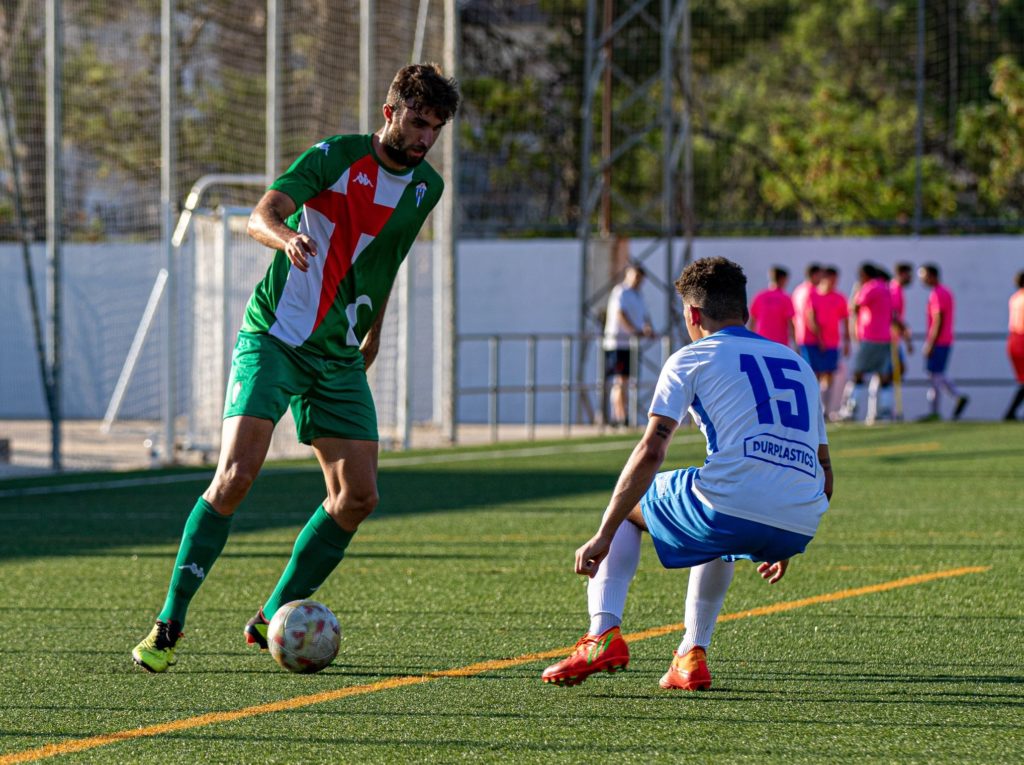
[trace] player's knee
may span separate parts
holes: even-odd
[[[364,489],[350,489],[329,500],[327,509],[329,514],[338,519],[344,519],[351,523],[359,523],[370,515],[376,508],[379,502],[379,496],[375,486]]]
[[[232,513],[245,497],[255,481],[258,471],[241,464],[233,464],[217,472],[207,492],[207,498],[219,512],[228,515]]]

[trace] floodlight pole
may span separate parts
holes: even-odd
[[[926,23],[925,0],[918,0],[917,5],[916,32],[916,48],[915,77],[916,81],[915,156],[915,169],[913,234],[918,237],[921,233],[921,225],[923,214],[923,171],[922,167],[924,147],[925,44]]]
[[[433,277],[435,296],[439,296],[434,308],[434,346],[436,350],[434,376],[434,420],[439,422],[442,434],[449,443],[457,441],[458,363],[457,299],[457,273],[456,269],[458,218],[457,162],[458,150],[458,117],[456,113],[445,128],[439,141],[443,159],[442,171],[446,190],[433,213],[434,245]],[[444,0],[444,23],[442,64],[445,75],[458,78],[458,10],[456,0]]]
[[[160,459],[163,464],[173,464],[175,460],[177,398],[176,394],[177,374],[177,274],[174,247],[172,243],[174,227],[174,142],[175,138],[173,105],[175,96],[174,26],[175,0],[161,0],[161,237],[168,276],[166,299],[164,303],[164,347],[162,376],[165,386],[163,401],[163,452]]]
[[[281,9],[279,0],[267,0],[267,21],[266,102],[265,119],[266,123],[265,170],[268,185],[275,179],[279,171],[280,159],[280,143],[279,139],[280,111],[279,65],[281,42]]]
[[[360,0],[359,33],[360,37],[359,58],[360,80],[359,103],[359,131],[364,134],[370,133],[372,129],[372,104],[375,97],[374,91],[375,83],[374,73],[375,51],[374,35],[375,5],[374,0]]]
[[[63,228],[62,187],[62,57],[63,37],[61,0],[46,0],[46,117],[45,122],[47,279],[49,306],[47,328],[47,379],[43,381],[49,390],[51,425],[51,465],[54,470],[62,469],[61,448],[61,427],[62,297],[63,266],[62,243]]]

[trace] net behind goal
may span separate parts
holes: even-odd
[[[190,333],[191,359],[187,403],[186,448],[215,456],[220,444],[221,420],[233,346],[252,289],[265,272],[273,253],[246,235],[246,227],[250,209],[221,207],[216,212],[197,215],[193,218],[194,244],[190,275],[193,299]],[[379,353],[368,374],[378,414],[378,426],[383,449],[407,445],[410,430],[413,391],[409,385],[414,306],[410,262],[421,272],[430,244],[417,244],[399,272],[387,306]],[[292,416],[286,412],[275,431],[268,459],[279,459],[310,456],[310,448],[297,442]],[[417,385],[418,398],[429,397],[429,389]],[[429,291],[419,299],[429,305]],[[431,380],[430,373],[418,377]],[[423,343],[417,332],[416,344]]]

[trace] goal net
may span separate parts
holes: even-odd
[[[272,253],[245,233],[250,209],[221,207],[214,212],[196,215],[193,219],[193,257],[184,277],[191,281],[192,307],[188,338],[183,338],[183,347],[190,347],[186,418],[185,448],[214,457],[219,449],[222,415],[234,341],[253,287],[264,275]],[[429,314],[431,297],[429,273],[430,243],[417,243],[399,272],[387,306],[378,356],[367,373],[377,409],[379,432],[383,449],[406,445],[414,417],[413,404],[421,412],[430,412],[430,340],[419,325],[414,339],[413,315]],[[275,431],[268,459],[282,459],[310,456],[309,447],[298,443],[291,413],[285,413]],[[415,375],[426,384],[410,385],[413,369],[411,350],[414,342],[421,352],[414,357],[426,368]],[[415,291],[413,281],[422,288]]]

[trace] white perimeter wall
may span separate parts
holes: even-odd
[[[849,292],[859,263],[868,259],[890,269],[896,261],[936,262],[957,298],[956,331],[1005,334],[1013,275],[1024,268],[1024,237],[946,237],[942,238],[814,239],[708,239],[695,242],[695,257],[722,255],[738,262],[747,270],[750,296],[766,285],[766,270],[775,263],[791,270],[791,288],[800,280],[805,265],[813,260],[841,268],[841,290]],[[159,244],[65,245],[64,412],[67,418],[102,418],[162,258]],[[457,313],[459,334],[577,333],[580,310],[580,246],[574,240],[474,241],[459,242],[457,266]],[[19,246],[0,244],[0,282],[6,291],[0,303],[0,418],[46,418]],[[988,342],[960,342],[955,348],[949,370],[955,379],[1002,379],[1005,386],[967,387],[973,401],[966,416],[985,420],[1001,416],[1014,385],[1002,339]],[[417,252],[414,282],[417,297],[414,371],[414,416],[422,421],[431,417],[432,353],[429,310],[431,275],[422,260],[430,261],[428,252]],[[153,417],[159,414],[159,334],[150,337],[124,406],[124,417]],[[486,342],[465,342],[460,346],[459,383],[464,387],[487,384],[488,358]],[[538,381],[556,387],[561,380],[561,346],[558,340],[541,341],[538,350]],[[522,385],[525,381],[525,342],[503,343],[501,377],[503,384]],[[923,332],[927,290],[915,283],[907,292],[907,314],[915,332]],[[664,328],[668,295],[647,282],[644,289],[656,328]],[[486,396],[465,396],[458,409],[461,421],[486,421]],[[507,393],[499,402],[502,421],[524,421],[524,396]],[[538,421],[555,422],[560,415],[561,395],[544,393],[537,400]],[[924,413],[924,388],[911,384],[906,393],[907,416]],[[644,260],[653,277],[666,277],[665,254],[658,251]],[[39,291],[44,274],[44,247],[32,250]],[[918,354],[909,360],[911,382],[922,380],[922,360]],[[587,378],[593,379],[599,359],[589,354]],[[635,254],[645,251],[647,242],[633,241],[630,247]],[[682,247],[673,250],[678,262]]]
[[[812,261],[836,265],[841,271],[840,288],[846,294],[853,288],[859,264],[867,259],[890,270],[897,261],[936,263],[956,297],[955,331],[993,333],[1000,338],[989,342],[959,342],[955,347],[948,371],[954,379],[1005,379],[1005,386],[963,386],[973,400],[964,417],[990,420],[1002,416],[1014,385],[1004,346],[1007,323],[1007,300],[1014,289],[1013,276],[1024,267],[1024,237],[978,237],[807,239],[778,238],[696,240],[693,257],[724,256],[741,264],[747,272],[749,297],[767,285],[767,269],[778,264],[790,270],[790,289],[802,280],[805,266]],[[460,333],[577,332],[580,307],[580,248],[578,242],[562,240],[522,242],[461,241],[458,252],[458,325]],[[909,384],[905,393],[905,415],[910,418],[926,413],[923,361],[916,349],[908,364]],[[463,345],[460,361],[461,385],[479,385],[487,376],[486,352]],[[927,290],[916,281],[906,292],[908,320],[914,333],[924,333]],[[657,330],[665,327],[669,294],[647,282],[643,290]],[[501,356],[503,378],[519,383],[523,377],[523,352],[515,353],[511,348]],[[487,420],[486,397],[476,396],[463,400],[459,417],[469,421]],[[648,273],[667,282],[666,254],[661,249],[644,258]],[[522,418],[522,396],[505,396],[501,401],[502,419]],[[558,395],[547,395],[537,399],[542,420],[551,421],[558,417]],[[547,348],[549,376],[541,382],[557,381],[558,362]],[[647,251],[650,242],[637,240],[629,244],[634,256]],[[681,263],[681,244],[674,246],[674,260]],[[588,365],[596,363],[591,352]],[[646,405],[642,391],[641,412]]]

